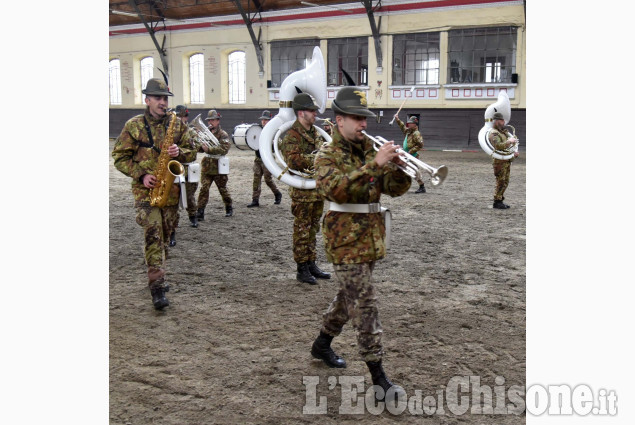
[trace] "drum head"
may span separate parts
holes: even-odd
[[[259,141],[260,135],[262,131],[262,127],[258,124],[254,124],[247,130],[246,135],[246,141],[248,145],[252,150],[257,151],[259,148]]]
[[[251,149],[247,142],[247,138],[246,134],[250,127],[258,124],[242,124],[235,127],[232,136],[233,141],[237,148],[241,150],[247,150]]]

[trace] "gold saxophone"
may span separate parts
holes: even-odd
[[[171,117],[167,131],[162,145],[157,168],[155,172],[156,182],[150,193],[150,206],[162,208],[167,204],[171,188],[176,176],[182,176],[185,170],[182,164],[175,160],[171,160],[168,153],[168,148],[174,144],[174,128],[178,118],[174,112],[167,112]]]

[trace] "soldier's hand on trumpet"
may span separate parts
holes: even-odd
[[[375,162],[381,167],[382,167],[391,161],[396,163],[400,165],[405,165],[401,159],[399,159],[399,153],[397,152],[400,147],[394,144],[394,141],[390,141],[385,143],[379,148],[375,157]]]

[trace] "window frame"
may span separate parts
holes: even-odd
[[[278,40],[270,42],[271,68],[271,88],[279,88],[286,77],[297,70],[304,69],[310,62],[314,48],[320,46],[320,40],[317,38],[306,38],[304,39]]]
[[[448,48],[446,84],[512,84],[512,75],[516,73],[516,57],[518,49],[517,41],[518,35],[518,26],[498,26],[494,27],[460,28],[448,31]]]
[[[190,92],[190,104],[205,104],[205,92],[204,69],[204,54],[200,52],[197,52],[190,55],[188,59],[189,64]],[[193,60],[196,60],[195,67],[198,69],[193,69]]]
[[[109,105],[122,105],[122,98],[121,75],[121,60],[118,58],[114,58],[109,61]],[[116,67],[113,65],[116,61]]]
[[[229,104],[246,104],[246,52],[241,50],[235,50],[228,54],[227,58],[228,60],[228,100]],[[238,80],[238,84],[236,84],[236,79]],[[237,58],[239,59],[233,59],[232,57]]]
[[[440,50],[441,32],[420,32],[422,33],[400,34],[394,35],[392,40],[393,44],[392,81],[392,85],[397,86],[430,85],[440,85],[441,54]]]
[[[327,86],[344,86],[348,85],[347,81],[343,75],[342,68],[351,76],[357,86],[368,86],[368,37],[362,36],[360,37],[333,38],[327,40]]]

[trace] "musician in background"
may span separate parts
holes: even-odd
[[[165,143],[166,132],[170,121],[166,115],[168,104],[168,96],[173,96],[166,83],[159,79],[151,78],[142,93],[146,95],[145,102],[147,106],[144,113],[136,116],[127,121],[115,143],[112,155],[115,167],[124,174],[132,178],[132,190],[136,212],[136,221],[144,230],[144,254],[147,267],[148,282],[154,307],[159,311],[170,304],[164,294],[170,289],[165,277],[167,251],[167,242],[178,212],[179,186],[174,184],[170,191],[167,205],[162,208],[150,206],[150,191],[165,177],[155,175],[161,149]],[[167,150],[170,157],[182,163],[193,161],[196,157],[196,152],[192,147],[192,133],[178,120],[174,126],[173,137],[174,143]]]
[[[518,157],[519,153],[515,152],[513,157],[509,160],[505,160],[493,158],[493,168],[496,181],[493,208],[498,209],[507,209],[511,207],[504,203],[504,193],[509,183],[511,163],[514,158]],[[505,121],[502,113],[496,112],[493,116],[493,128],[489,133],[489,141],[495,150],[501,151],[510,148],[513,142],[508,139],[505,129]]]
[[[226,212],[225,216],[229,217],[233,215],[232,200],[231,196],[227,188],[228,174],[219,174],[219,160],[221,156],[227,155],[231,145],[228,134],[221,128],[220,123],[221,115],[214,108],[208,112],[207,120],[209,129],[220,143],[218,147],[208,147],[201,143],[200,152],[207,153],[201,162],[201,187],[199,192],[197,210],[197,219],[204,222],[204,211],[209,199],[209,192],[212,183],[216,183],[218,189],[224,203]]]
[[[423,150],[424,143],[418,127],[419,122],[417,116],[410,116],[405,125],[399,118],[397,113],[394,116],[399,127],[406,137],[404,138],[403,149],[414,157],[418,157],[418,152]],[[416,176],[416,180],[420,187],[414,193],[426,193],[426,191],[422,177],[421,170],[418,170]]]
[[[332,138],[333,134],[333,123],[327,118],[328,119],[325,119],[323,124],[323,128]]]
[[[316,278],[325,279],[330,279],[330,274],[321,270],[317,265],[316,236],[320,226],[319,222],[323,212],[324,203],[315,189],[302,189],[290,187],[291,210],[294,217],[293,244],[293,251],[294,259],[297,264],[297,272],[296,277],[298,281],[310,284],[317,284]],[[300,93],[295,96],[292,102],[292,106],[297,118],[283,139],[280,146],[283,157],[290,169],[309,173],[313,171],[315,153],[325,141],[314,126],[318,107],[314,103],[310,95],[306,93]]]
[[[254,175],[253,180],[253,187],[252,202],[246,206],[249,208],[259,207],[259,198],[261,194],[261,186],[263,175],[266,185],[270,188],[274,195],[274,204],[281,204],[282,194],[277,187],[272,177],[271,173],[264,164],[261,158],[259,150],[256,150],[253,168]],[[264,128],[267,123],[272,119],[270,110],[264,110],[262,114],[259,118],[261,123],[261,127]]]
[[[198,187],[198,180],[195,176],[198,170],[198,176],[200,176],[200,165],[195,161],[184,164],[186,181],[185,185],[186,191],[187,206],[186,210],[190,221],[190,227],[198,228],[197,207],[197,202],[195,194]],[[186,105],[177,105],[175,111],[177,115],[186,126],[188,123],[189,111]],[[192,140],[194,143],[192,147],[198,151],[200,148],[195,132],[192,131]]]
[[[382,364],[383,349],[381,344],[382,328],[378,315],[377,298],[371,277],[377,261],[386,255],[385,237],[386,231],[379,204],[381,195],[399,196],[407,192],[411,184],[411,178],[395,164],[402,164],[397,153],[398,146],[391,141],[382,145],[376,153],[372,142],[362,133],[367,127],[367,118],[376,116],[367,107],[366,93],[362,89],[348,86],[339,90],[332,104],[332,108],[335,113],[336,125],[332,141],[322,146],[315,159],[316,178],[316,188],[319,194],[330,203],[322,228],[327,258],[333,265],[340,289],[324,314],[320,333],[312,345],[311,354],[330,367],[345,368],[347,363],[334,352],[331,346],[332,339],[340,334],[344,325],[350,320],[356,332],[359,352],[371,372],[373,384],[381,386],[387,392],[393,385],[384,372]],[[395,385],[395,391],[404,390]]]

